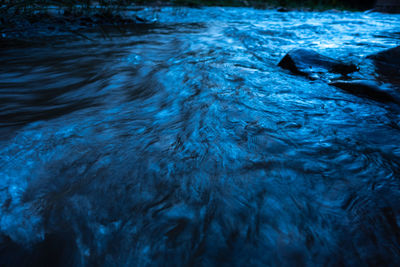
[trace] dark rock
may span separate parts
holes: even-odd
[[[385,50],[378,53],[366,57],[372,59],[377,62],[387,64],[392,66],[398,68],[400,67],[400,46]]]
[[[383,87],[378,83],[374,81],[362,80],[353,80],[351,81],[336,81],[329,84],[330,85],[337,87],[346,91],[353,94],[360,96],[364,96],[377,101],[384,102],[389,102],[400,103],[398,98],[395,94],[393,90],[389,90]]]
[[[345,63],[341,61],[324,56],[312,50],[306,49],[295,49],[286,54],[284,58],[279,62],[278,66],[289,70],[295,74],[311,77],[316,73],[338,73],[344,75],[357,71],[357,66],[353,64]]]
[[[384,80],[393,84],[400,87],[400,46],[386,50],[380,52],[369,56],[366,58],[372,59],[376,67],[377,72]]]

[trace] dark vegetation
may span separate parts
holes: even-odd
[[[95,2],[87,0],[83,1],[69,0],[56,1],[46,0],[5,0],[0,7],[0,40],[17,39],[32,39],[32,37],[43,36],[67,35],[72,34],[86,38],[82,31],[87,28],[100,26],[100,27],[109,25],[118,27],[123,26],[136,26],[145,22],[140,18],[131,16],[128,18],[123,16],[122,11],[132,5],[132,1],[120,1],[116,0]]]
[[[95,8],[108,12],[118,10],[121,8],[134,4],[147,5],[181,5],[198,6],[211,5],[232,6],[281,7],[290,7],[327,8],[336,8],[368,9],[373,7],[375,0],[100,0],[96,1],[90,0],[63,0],[59,1],[49,0],[3,0],[1,3],[1,12],[10,11],[19,12],[29,12],[46,11],[50,6],[59,8],[77,12],[87,12]]]
[[[191,5],[216,5],[239,6],[251,6],[263,8],[264,7],[279,7],[300,8],[323,9],[337,8],[344,9],[357,9],[359,10],[372,8],[376,0],[308,0],[238,0],[176,0],[174,1],[170,1],[176,4]],[[150,1],[135,1],[145,3]]]
[[[199,7],[204,6],[246,6],[258,8],[275,8],[280,7],[280,11],[288,11],[292,9],[318,10],[333,9],[341,9],[360,10],[372,8],[374,4],[375,0],[100,0],[96,1],[90,0],[63,0],[59,1],[51,0],[2,0],[0,3],[0,39],[29,39],[30,37],[46,35],[49,36],[60,34],[71,33],[81,34],[81,30],[85,28],[102,25],[112,25],[116,26],[129,25],[137,25],[145,22],[137,17],[123,18],[123,11],[127,9],[133,9],[143,5],[150,5],[154,6],[167,5]]]

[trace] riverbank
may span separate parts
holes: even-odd
[[[229,0],[215,1],[193,0],[155,1],[149,1],[135,0],[123,5],[93,3],[92,5],[73,5],[59,4],[57,6],[35,1],[21,1],[6,3],[0,7],[0,41],[15,40],[31,40],[40,37],[46,37],[72,35],[76,35],[86,38],[84,32],[91,29],[111,26],[119,28],[134,27],[140,27],[150,22],[136,16],[134,12],[149,7],[157,8],[165,6],[188,7],[201,8],[207,6],[217,6],[250,7],[258,9],[274,9],[281,12],[300,11],[350,10],[355,11],[356,9],[350,5],[338,4],[334,4],[329,1],[309,1],[305,3],[298,3],[295,1],[286,1],[272,0],[268,1],[254,0],[247,0],[235,1]]]
[[[83,38],[87,38],[84,32],[89,30],[98,28],[100,31],[104,27],[130,28],[135,27],[148,23],[146,20],[131,14],[128,17],[122,10],[109,12],[108,10],[98,9],[92,9],[89,11],[73,11],[56,8],[52,8],[45,11],[41,10],[27,13],[3,12],[0,21],[0,41],[17,40],[26,40],[33,41],[38,38],[72,35],[79,36]]]
[[[337,0],[310,0],[306,1],[292,0],[171,0],[167,1],[153,0],[134,0],[135,3],[146,5],[150,4],[155,5],[163,5],[186,6],[196,7],[209,6],[220,6],[243,7],[251,7],[265,9],[275,9],[280,8],[297,9],[319,10],[317,11],[332,9],[361,10],[365,10],[373,8],[374,0],[368,0],[364,1],[352,0],[345,1]]]

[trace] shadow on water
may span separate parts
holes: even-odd
[[[227,8],[181,9],[166,8],[156,12],[144,9],[142,17],[156,16],[160,23],[140,32],[122,30],[88,33],[89,40],[84,38],[1,50],[0,56],[0,124],[5,137],[0,141],[0,265],[11,266],[141,266],[158,265],[221,266],[390,265],[399,261],[400,167],[400,113],[389,105],[354,96],[323,83],[292,75],[276,66],[286,51],[299,46],[309,47],[334,57],[355,59],[393,46],[398,42],[389,35],[398,29],[400,21],[389,15],[338,12],[287,12]]]
[[[2,60],[0,67],[3,71],[0,74],[0,100],[2,104],[0,111],[0,127],[26,124],[34,121],[50,119],[78,110],[90,107],[98,104],[98,99],[102,97],[101,89],[105,86],[105,82],[115,73],[110,74],[103,71],[107,64],[116,54],[121,53],[114,43],[108,43],[115,38],[119,39],[134,33],[138,35],[144,34],[151,29],[148,25],[142,25],[142,29],[132,28],[122,28],[110,26],[97,29],[92,33],[89,32],[67,37],[67,44],[64,37],[62,42],[58,39],[44,38],[33,43],[20,40],[3,41],[2,45],[6,48],[1,53]],[[101,40],[109,44],[102,49],[96,50],[92,48]],[[115,51],[107,50],[114,47]],[[85,49],[90,53],[86,54]]]

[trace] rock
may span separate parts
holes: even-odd
[[[370,54],[367,58],[373,59],[376,63],[386,64],[398,69],[400,68],[400,46],[385,50],[378,53],[371,55]]]
[[[400,46],[393,48],[368,56],[367,58],[372,59],[376,67],[377,72],[384,80],[400,87]]]
[[[399,98],[395,95],[394,91],[389,89],[385,88],[378,83],[374,81],[364,80],[354,80],[350,81],[336,81],[328,84],[337,87],[346,91],[353,94],[360,96],[364,96],[377,101],[384,102],[389,102],[400,103]]]
[[[278,66],[291,71],[292,73],[309,77],[313,77],[315,73],[338,73],[344,75],[351,73],[358,70],[357,66],[353,64],[345,63],[341,61],[324,56],[312,50],[306,49],[295,49],[286,54],[284,58],[279,62]]]

